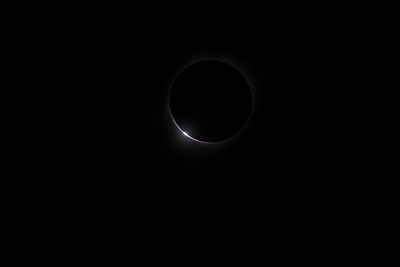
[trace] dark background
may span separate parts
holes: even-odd
[[[379,119],[377,102],[364,96],[374,96],[383,85],[369,85],[374,76],[368,43],[374,45],[369,30],[376,26],[371,12],[363,12],[361,6],[325,6],[283,3],[279,6],[246,3],[208,4],[202,2],[176,6],[166,2],[144,7],[131,4],[59,5],[20,4],[5,26],[13,35],[3,42],[12,43],[13,49],[4,49],[4,53],[13,59],[4,72],[13,71],[11,90],[18,97],[4,115],[14,122],[10,130],[15,133],[15,140],[3,138],[13,149],[3,163],[10,171],[12,187],[4,186],[5,206],[12,214],[3,216],[16,230],[6,226],[13,242],[30,250],[35,257],[65,254],[57,259],[69,259],[76,254],[102,260],[110,254],[112,263],[126,255],[135,262],[138,254],[150,261],[156,259],[185,262],[185,255],[192,261],[210,261],[209,257],[219,256],[221,262],[232,260],[248,263],[261,255],[263,261],[273,262],[334,260],[349,254],[361,259],[355,251],[371,244],[371,229],[382,229],[373,224],[384,216],[375,216],[370,209],[381,210],[389,203],[379,203],[381,189],[375,186],[382,176],[380,165],[373,174],[374,159],[371,141],[381,129],[370,123],[371,118]],[[188,64],[200,59],[223,59],[239,69],[245,74],[254,92],[254,109],[248,125],[239,136],[227,142],[215,145],[198,144],[185,137],[177,130],[168,114],[168,91],[178,72]],[[373,18],[368,26],[354,14]],[[358,38],[364,28],[365,38]]]

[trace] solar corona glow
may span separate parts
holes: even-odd
[[[215,60],[205,60],[190,65],[179,74],[172,86],[169,98],[169,109],[171,117],[175,125],[183,135],[196,142],[207,144],[218,143],[229,139],[235,135],[243,128],[249,117],[252,104],[252,98],[250,88],[244,76],[234,67],[226,63]]]

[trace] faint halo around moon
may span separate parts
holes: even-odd
[[[234,67],[226,63],[215,60],[205,60],[193,64],[184,69],[177,77],[172,86],[169,98],[169,106],[172,119],[179,130],[187,137],[195,141],[203,143],[214,143],[226,140],[237,134],[245,125],[249,117],[252,106],[252,96],[249,84],[244,76]]]

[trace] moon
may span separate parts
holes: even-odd
[[[248,120],[251,112],[252,104],[252,96],[250,87],[245,77],[238,69],[227,63],[215,60],[205,60],[193,64],[185,68],[176,78],[171,88],[169,99],[169,106],[171,117],[175,125],[183,135],[194,141],[207,144],[218,143],[229,139],[238,134],[242,129]]]

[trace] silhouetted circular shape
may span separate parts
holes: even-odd
[[[233,136],[241,130],[247,121],[251,111],[252,99],[250,88],[245,78],[237,69],[226,63],[214,60],[209,60],[196,63],[184,69],[176,79],[172,87],[170,95],[170,109],[173,121],[182,133],[194,140],[200,142],[218,142],[226,140]]]

